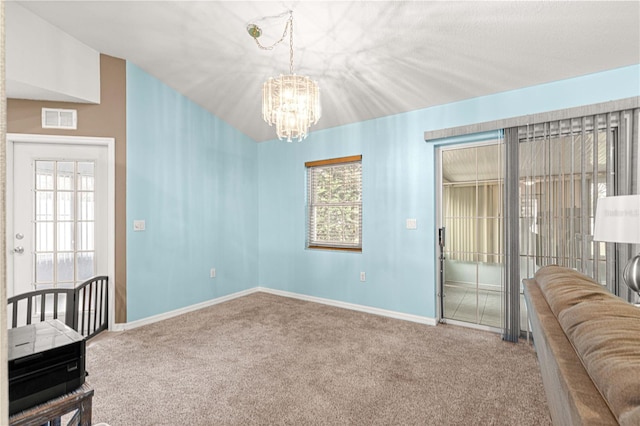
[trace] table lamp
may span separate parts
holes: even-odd
[[[613,196],[598,199],[597,204],[593,240],[597,241],[632,244],[640,244],[640,195],[626,195],[624,196]],[[634,291],[640,296],[640,253],[639,253],[629,261],[626,266],[623,273],[623,279],[627,286]]]

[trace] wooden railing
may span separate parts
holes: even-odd
[[[74,289],[45,289],[14,296],[8,299],[9,324],[11,328],[52,319],[58,319],[88,339],[108,328],[108,276],[96,276],[86,281]]]

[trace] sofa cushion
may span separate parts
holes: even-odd
[[[535,348],[539,361],[542,378],[553,423],[557,425],[572,425],[593,426],[618,425],[619,423],[585,369],[575,350],[571,344],[556,317],[551,310],[535,279],[524,280],[524,289],[529,318],[534,337]]]
[[[589,299],[564,309],[558,317],[559,322],[576,351],[587,372],[621,424],[640,425],[640,309],[610,294],[610,297],[602,299]]]
[[[605,288],[579,272],[563,267],[555,265],[550,265],[538,270],[535,275],[535,279],[539,285],[553,313],[557,316],[566,308],[582,303],[593,300],[598,300],[609,299],[614,296]]]
[[[632,305],[612,294],[605,288],[584,275],[568,268],[553,265],[541,268],[535,275],[535,281],[562,329],[584,369],[620,425],[640,425],[640,308]]]

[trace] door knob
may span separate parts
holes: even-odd
[[[18,246],[14,248],[14,253],[19,254],[25,253],[24,252],[24,247],[20,246]]]

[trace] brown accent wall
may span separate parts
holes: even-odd
[[[115,139],[115,275],[115,323],[125,323],[127,318],[126,305],[126,62],[121,59],[101,54],[100,61],[101,85],[101,104],[91,104],[10,99],[7,100],[7,133],[14,133],[104,137],[111,137]],[[41,111],[42,107],[74,109],[78,111],[78,130],[42,129],[41,124]]]

